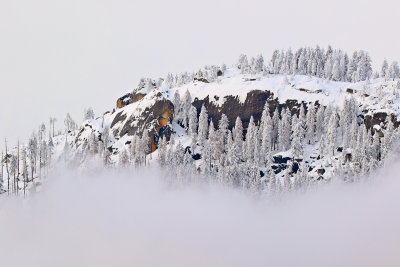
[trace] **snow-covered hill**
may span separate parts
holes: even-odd
[[[197,175],[204,175],[248,188],[271,189],[274,182],[278,190],[282,186],[291,185],[329,178],[339,172],[351,176],[370,171],[380,165],[392,144],[397,138],[397,128],[400,118],[399,79],[378,78],[355,82],[339,81],[309,75],[291,74],[274,74],[269,71],[243,71],[239,64],[228,68],[212,66],[196,73],[156,80],[141,80],[138,87],[119,98],[115,109],[105,112],[102,116],[85,120],[78,130],[53,138],[54,148],[51,153],[57,160],[63,159],[69,164],[82,167],[94,158],[108,166],[160,164],[179,172],[180,167]],[[3,169],[3,177],[8,175]]]
[[[203,104],[209,109],[208,114],[215,127],[219,126],[218,121],[223,113],[229,116],[229,129],[233,128],[237,115],[242,119],[245,132],[252,115],[255,119],[255,125],[260,124],[262,112],[265,102],[270,104],[269,113],[271,117],[276,107],[281,111],[287,107],[293,115],[299,113],[301,102],[307,110],[309,105],[331,107],[340,115],[346,101],[352,99],[358,103],[359,113],[368,129],[374,128],[382,135],[387,123],[386,116],[390,116],[394,125],[398,125],[399,112],[398,81],[387,81],[383,78],[379,78],[355,83],[330,81],[325,79],[302,75],[242,74],[236,66],[226,69],[214,82],[197,81],[170,88],[163,84],[148,91],[145,87],[136,89],[125,98],[127,105],[106,113],[102,117],[85,122],[72,144],[75,152],[83,153],[79,148],[87,148],[93,133],[101,138],[103,129],[109,128],[111,134],[107,146],[112,153],[110,156],[112,164],[118,165],[121,151],[125,150],[131,155],[132,142],[136,134],[139,138],[145,129],[151,133],[151,148],[154,152],[153,159],[157,157],[158,151],[155,151],[159,143],[160,138],[165,137],[168,141],[172,132],[176,145],[179,141],[184,147],[188,148],[192,145],[191,134],[182,127],[184,119],[183,110],[179,112],[173,110],[176,105],[174,98],[178,92],[184,107],[185,94],[189,93],[198,117]],[[336,163],[329,160],[325,162],[317,159],[319,155],[318,146],[318,140],[312,145],[305,144],[305,156],[309,161],[307,166],[314,169],[310,172],[315,178],[331,176]],[[280,171],[285,170],[287,161],[292,158],[290,149],[283,151],[277,150],[273,151],[273,164]],[[142,95],[139,99],[130,103],[128,98],[134,98],[138,95]],[[333,161],[339,160],[339,151]],[[339,140],[337,147],[342,147]]]

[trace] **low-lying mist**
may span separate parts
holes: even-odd
[[[214,185],[200,185],[174,186],[164,181],[164,173],[156,168],[145,170],[105,171],[84,175],[59,169],[50,175],[41,191],[25,199],[4,197],[0,199],[0,266],[290,266],[395,266],[400,264],[400,185],[398,175],[400,167],[382,170],[377,178],[361,183],[352,184],[334,183],[320,187],[316,191],[294,196],[278,201],[268,201],[252,197],[243,192]]]

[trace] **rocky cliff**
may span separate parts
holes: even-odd
[[[202,105],[206,107],[210,119],[216,127],[223,113],[228,117],[230,130],[234,125],[237,116],[242,119],[245,132],[252,115],[258,124],[266,102],[271,115],[277,108],[280,112],[285,107],[293,114],[298,114],[302,104],[307,112],[308,105],[312,103],[317,107],[330,105],[341,108],[345,100],[352,97],[359,102],[360,117],[368,129],[374,129],[382,138],[387,117],[389,115],[396,128],[399,124],[399,109],[400,103],[396,92],[398,86],[396,82],[379,79],[369,82],[352,83],[327,81],[319,78],[298,75],[291,77],[280,75],[261,76],[242,75],[232,68],[217,76],[216,80],[211,82],[196,78],[191,82],[170,88],[163,84],[157,86],[151,82],[151,89],[141,86],[117,99],[116,108],[95,120],[85,122],[74,140],[74,148],[83,150],[91,135],[95,134],[101,142],[101,133],[109,127],[112,137],[107,145],[108,149],[116,155],[123,149],[128,149],[134,135],[142,136],[144,129],[149,131],[151,151],[156,151],[161,136],[169,140],[172,134],[181,131],[177,123],[173,127],[174,113],[173,96],[178,91],[182,97],[187,90],[191,96],[193,105],[199,115]],[[276,173],[285,168],[288,158],[284,155],[276,155],[274,169]],[[312,166],[310,170],[315,169],[320,173],[325,172],[322,167]],[[310,155],[310,159],[317,159],[317,155]],[[183,134],[178,134],[176,138],[181,138]],[[296,164],[292,168],[299,168]]]

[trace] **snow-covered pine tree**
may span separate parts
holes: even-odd
[[[336,81],[340,81],[342,77],[341,76],[342,73],[340,69],[340,63],[339,59],[336,58],[334,61],[332,69],[332,80]]]
[[[387,72],[386,77],[387,80],[393,80],[400,77],[400,71],[398,63],[395,61],[393,61],[390,66]]]
[[[103,155],[103,163],[105,167],[110,167],[112,163],[111,156],[111,152],[107,149],[105,149]]]
[[[388,68],[389,67],[388,64],[387,60],[385,58],[384,61],[383,61],[380,73],[380,76],[381,78],[385,78],[387,74]]]
[[[284,181],[283,188],[283,192],[285,193],[289,193],[292,189],[291,173],[292,169],[293,161],[289,161],[288,164],[287,168],[283,171],[283,183]]]
[[[174,110],[174,114],[175,118],[178,122],[182,122],[182,116],[181,99],[180,94],[178,90],[176,90],[174,94],[173,100]]]
[[[256,126],[254,130],[253,143],[253,148],[254,146],[253,152],[253,156],[254,164],[256,164],[258,166],[260,162],[260,143],[260,137],[258,127]]]
[[[324,131],[324,127],[325,107],[321,105],[320,105],[317,111],[316,118],[315,129],[316,135],[316,139],[319,140]]]
[[[261,134],[261,160],[265,162],[265,156],[271,151],[272,147],[273,126],[271,117],[269,116],[268,109],[264,107],[264,109],[261,120],[261,124],[260,128]]]
[[[204,146],[205,140],[207,139],[208,127],[208,114],[207,110],[203,104],[199,117],[198,134],[198,142],[200,146]]]
[[[243,54],[242,53],[239,57],[238,64],[237,62],[237,67],[240,69],[242,74],[244,74],[248,73],[249,68],[249,64],[247,58],[247,56]]]
[[[217,148],[221,154],[225,152],[225,146],[227,142],[227,138],[229,130],[228,128],[229,126],[229,122],[228,118],[224,113],[223,115],[222,113],[221,118],[218,124],[218,129],[219,143]]]
[[[305,104],[303,103],[301,103],[300,106],[299,116],[298,117],[302,130],[303,140],[306,136],[306,119]]]
[[[184,95],[183,100],[181,104],[182,112],[182,122],[186,130],[188,128],[190,121],[192,105],[192,99],[189,91],[187,89]],[[197,115],[197,111],[196,114]],[[195,117],[197,118],[197,116]]]
[[[98,137],[96,133],[92,133],[89,140],[89,150],[92,156],[97,154],[99,153],[98,149],[99,149]]]
[[[144,164],[146,165],[147,164],[146,160],[147,156],[151,151],[151,146],[149,132],[147,129],[145,129],[142,134],[141,144],[141,148],[143,157]]]
[[[245,141],[244,157],[248,162],[252,162],[254,159],[254,145],[256,133],[256,127],[253,116],[251,116],[247,130]]]
[[[197,115],[197,111],[195,107],[191,106],[190,112],[189,115],[189,131],[191,138],[191,146],[193,151],[194,151],[196,147],[197,131],[198,122]]]
[[[306,117],[306,128],[307,132],[306,135],[306,139],[308,144],[314,144],[315,136],[315,123],[316,117],[314,104],[312,102],[308,107],[308,111]]]
[[[88,108],[84,110],[84,121],[89,120],[93,120],[95,116],[94,112],[92,108],[93,107],[88,107]]]
[[[237,156],[239,159],[243,159],[242,145],[243,143],[243,126],[240,117],[237,117],[235,123],[235,125],[232,131],[233,141],[237,151]]]
[[[328,152],[332,157],[335,153],[336,144],[337,132],[337,116],[335,111],[330,117],[329,125],[328,126],[326,140],[327,138],[327,144]]]
[[[219,141],[218,135],[216,131],[215,130],[213,123],[211,119],[209,126],[209,131],[208,136],[209,142],[208,146],[211,159],[211,165],[215,165],[215,161],[219,160],[221,155],[222,155],[221,148],[217,148],[220,146]],[[214,171],[214,168],[211,168],[212,172]]]
[[[291,118],[290,111],[288,111],[285,107],[282,111],[282,116],[278,126],[278,144],[279,150],[284,151],[288,150],[290,147],[290,143],[291,123]]]
[[[259,168],[255,163],[251,168],[250,171],[250,189],[253,194],[257,194],[261,189],[261,178]]]
[[[372,158],[376,160],[377,162],[380,161],[381,151],[381,147],[379,135],[377,131],[376,130],[373,136],[373,140],[371,149],[372,155],[371,153]]]
[[[164,137],[162,137],[159,142],[158,147],[158,161],[161,167],[164,167],[166,165],[166,161],[167,145],[166,138]]]
[[[382,160],[385,159],[389,152],[392,146],[394,133],[394,127],[393,123],[391,119],[391,116],[387,116],[386,121],[386,130],[382,139],[381,148],[381,156]]]
[[[264,60],[262,55],[260,54],[256,57],[253,68],[255,73],[259,73],[263,71],[264,64]]]
[[[292,144],[291,149],[292,147],[292,152],[293,160],[296,159],[302,159],[304,156],[303,134],[302,124],[301,120],[298,120],[298,121],[296,125],[292,134]]]
[[[129,156],[126,149],[122,149],[122,150],[119,154],[119,166],[123,168],[126,168],[129,164]]]

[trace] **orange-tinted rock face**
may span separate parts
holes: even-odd
[[[141,93],[137,93],[133,94],[131,93],[129,93],[121,97],[117,100],[117,108],[122,108],[132,103],[134,103],[141,100],[146,94]]]
[[[171,120],[172,122],[173,116],[173,112],[168,106],[167,108],[161,115],[158,121],[159,121],[160,128],[166,126]]]
[[[118,99],[117,102],[117,108],[122,108],[123,107],[121,99]]]
[[[138,94],[134,94],[132,97],[132,102],[130,103],[134,103],[141,100],[145,95],[146,94],[139,93]]]
[[[117,108],[122,108],[131,103],[132,95],[133,94],[129,93],[121,97],[117,100]]]
[[[114,119],[111,124],[111,128],[115,136],[121,137],[127,134],[130,136],[136,135],[141,136],[145,128],[148,129],[151,142],[151,151],[155,151],[157,148],[158,142],[160,138],[164,137],[169,140],[172,130],[170,123],[173,119],[174,105],[160,94],[155,96],[157,99],[154,104],[149,106],[141,112],[140,116],[133,116],[123,113],[126,111],[119,111],[119,113],[115,115]],[[145,94],[138,93],[138,94],[129,96],[129,101],[139,101],[144,98]],[[124,107],[124,103],[127,103],[127,96],[124,96],[117,100],[117,106],[120,107],[120,106]],[[122,123],[120,126],[113,128],[118,123]]]

